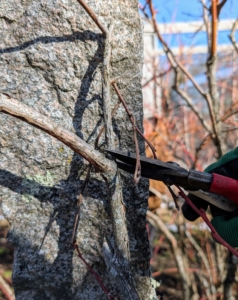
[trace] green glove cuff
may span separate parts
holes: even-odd
[[[216,162],[208,166],[204,171],[205,172],[209,172],[216,168],[221,166],[222,165],[223,165],[232,160],[237,159],[238,159],[238,147],[236,147],[236,148],[225,154]]]
[[[212,224],[220,236],[228,243],[233,247],[238,247],[238,216],[230,219],[231,220],[225,220],[224,216],[217,216],[219,217],[214,217],[211,221]]]

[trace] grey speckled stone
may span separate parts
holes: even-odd
[[[77,197],[86,174],[87,163],[60,142],[37,129],[12,117],[0,113],[0,196],[4,214],[11,224],[8,240],[15,246],[15,256],[13,278],[17,299],[37,300],[54,299],[108,299],[95,279],[75,254],[70,244],[76,210]],[[104,39],[98,28],[75,0],[0,0],[0,92],[4,92],[43,113],[61,125],[75,132],[89,144],[93,144],[103,124],[102,107],[102,62]],[[141,67],[142,57],[142,33],[136,0],[87,0],[88,4],[98,16],[104,27],[113,21],[114,29],[112,45],[111,78],[120,77],[120,86],[130,109],[134,112],[140,128],[142,123]],[[115,290],[110,283],[101,252],[104,235],[111,230],[111,223],[108,215],[107,194],[105,184],[101,176],[93,172],[81,208],[77,239],[81,252],[86,259],[100,275],[104,283],[111,292]],[[124,199],[127,212],[132,268],[141,298],[147,300],[150,296],[149,247],[145,228],[148,182],[144,180],[135,188],[130,175],[122,173]],[[117,148],[134,150],[132,129],[124,110],[121,106],[113,118],[113,124]],[[114,107],[118,99],[112,90],[111,106]],[[100,143],[100,150],[105,149],[104,136]],[[144,144],[140,140],[140,151],[144,152]]]

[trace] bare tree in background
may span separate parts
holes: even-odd
[[[0,106],[0,194],[3,213],[11,225],[7,240],[16,248],[13,270],[13,281],[17,299],[156,299],[155,290],[151,282],[149,260],[149,247],[145,224],[148,183],[144,178],[136,187],[130,175],[123,173],[119,175],[115,163],[106,157],[105,148],[116,148],[135,151],[135,120],[142,132],[142,106],[141,83],[142,53],[142,33],[137,0],[92,1],[72,0],[61,1],[49,0],[7,1],[1,0],[0,5],[0,67],[1,71]],[[118,105],[118,96],[111,86],[111,82],[118,87],[134,117],[131,125],[123,107]],[[139,138],[139,147],[140,153],[144,153],[144,142]]]
[[[185,54],[182,47],[179,55],[174,53],[161,34],[159,26],[156,21],[156,14],[158,7],[157,1],[146,1],[145,6],[139,5],[145,17],[145,22],[149,22],[153,28],[158,41],[163,48],[166,59],[160,59],[152,58],[155,69],[152,73],[151,79],[159,88],[162,95],[161,114],[154,114],[153,122],[145,120],[146,135],[156,148],[158,157],[164,160],[175,160],[188,168],[195,168],[202,171],[207,165],[213,162],[226,152],[237,146],[237,119],[236,115],[238,110],[237,85],[237,44],[235,38],[236,22],[231,27],[230,39],[234,49],[221,52],[217,52],[217,31],[219,20],[219,15],[226,1],[200,1],[203,9],[203,25],[206,29],[207,35],[207,54],[201,55],[189,54],[189,50]],[[183,232],[181,240],[176,242],[181,248],[182,253],[178,254],[175,250],[173,235],[169,235],[158,216],[165,220],[162,209],[152,216],[149,212],[147,220],[168,240],[176,262],[177,270],[179,271],[184,294],[182,299],[201,299],[230,299],[234,299],[235,291],[237,287],[235,282],[236,266],[233,262],[232,256],[226,249],[215,243],[207,236],[203,237],[191,236],[191,232]],[[197,273],[189,268],[187,261],[190,265],[197,264],[191,259],[194,251],[200,251],[199,258],[201,272]],[[198,83],[198,76],[207,77],[203,83]],[[151,193],[156,186],[163,192],[160,186],[153,181]],[[178,218],[175,222],[179,228],[184,224]],[[233,70],[232,74],[228,76],[224,75],[227,70]],[[160,194],[156,201],[160,204],[161,200]],[[145,87],[150,82],[146,80]],[[188,271],[184,275],[183,269]],[[148,155],[152,155],[148,149]],[[153,204],[153,209],[157,207]],[[168,215],[173,216],[168,211]],[[155,254],[159,251],[155,249]]]

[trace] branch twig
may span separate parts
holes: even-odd
[[[150,223],[152,219],[154,225],[163,233],[168,240],[171,246],[173,252],[177,267],[178,267],[179,271],[182,281],[184,294],[184,299],[188,299],[189,292],[189,288],[187,274],[184,262],[183,255],[182,251],[181,250],[179,246],[178,248],[178,243],[176,239],[166,226],[157,215],[149,211],[147,211],[147,218]]]
[[[205,0],[200,0],[201,3],[203,7],[203,18],[206,30],[207,41],[208,49],[209,54],[210,52],[210,47],[211,49],[210,42],[210,31],[209,22],[208,15],[207,11],[208,13],[208,8],[206,7]]]
[[[232,43],[237,54],[238,54],[238,47],[237,43],[235,39],[235,33],[238,23],[238,19],[236,19],[236,20],[233,24],[231,31],[231,34],[230,32],[229,37]]]
[[[76,231],[78,224],[80,208],[81,204],[82,204],[83,196],[85,189],[90,179],[90,173],[92,169],[92,165],[91,163],[88,167],[87,174],[82,187],[80,193],[79,197],[78,195],[77,210],[74,225],[71,241],[72,245],[75,243],[75,239]]]
[[[116,168],[115,164],[111,161],[105,158],[104,155],[94,149],[88,144],[77,136],[77,135],[66,129],[62,127],[51,119],[37,112],[33,109],[26,105],[14,99],[8,97],[4,95],[0,94],[0,112],[6,113],[23,121],[35,127],[40,129],[45,132],[62,142],[67,146],[90,162],[96,169],[102,172],[115,172]]]
[[[122,96],[117,85],[115,81],[114,81],[111,83],[118,96],[119,99],[123,105],[129,117],[132,124],[133,124],[133,122],[131,118],[132,116],[132,114],[128,108],[123,97]],[[157,159],[156,153],[155,153],[156,151],[152,144],[145,138],[143,134],[138,128],[137,126],[136,129],[136,130],[148,145],[153,153],[154,158]]]
[[[207,93],[205,93],[201,86],[197,83],[195,79],[190,73],[177,59],[167,44],[164,40],[161,34],[160,34],[156,19],[156,13],[153,6],[152,1],[150,1],[149,6],[152,17],[152,21],[153,27],[158,38],[162,45],[166,55],[174,70],[178,72],[178,68],[190,81],[199,94],[206,100],[211,118],[212,126],[214,133],[214,137],[213,139],[218,149],[219,155],[220,157],[222,154],[222,148],[216,121],[216,116],[212,105],[217,105],[215,106],[218,110],[218,103],[215,101],[211,102],[216,98],[216,88],[214,78],[212,71],[214,71],[215,67],[214,63],[207,64],[208,66],[210,76],[208,76],[209,86],[210,86],[210,90],[212,97]]]
[[[73,246],[76,251],[78,256],[83,262],[96,279],[101,287],[105,293],[107,295],[108,299],[112,300],[116,300],[115,299],[112,295],[111,296],[109,292],[103,283],[100,277],[92,268],[85,260],[79,250],[78,245],[77,246],[74,242]]]
[[[210,283],[211,293],[214,293],[215,291],[215,287],[213,283],[213,279],[211,269],[209,265],[208,259],[207,258],[203,250],[199,245],[192,235],[188,230],[185,230],[185,233],[191,243],[194,247],[201,258],[207,271],[209,277]]]
[[[111,109],[111,97],[110,92],[111,88],[110,81],[110,69],[111,47],[111,41],[112,37],[113,25],[111,25],[105,39],[104,44],[103,66],[103,113],[105,128],[105,132],[107,147],[109,149],[114,149],[114,142],[113,135]]]
[[[212,24],[212,31],[211,29],[212,34],[211,39],[211,50],[210,55],[211,57],[215,57],[217,48],[217,29],[218,21],[217,4],[217,0],[212,0],[211,13],[212,17],[212,21],[211,26]]]
[[[99,21],[96,15],[95,14],[87,4],[82,0],[77,0],[79,3],[85,10],[91,18],[102,32],[105,35],[107,35],[107,31],[104,27]]]
[[[98,149],[98,145],[100,138],[102,134],[105,130],[105,126],[103,126],[100,131],[95,141],[95,149]],[[120,102],[118,102],[114,108],[111,114],[111,118],[113,117],[120,105]]]
[[[132,115],[131,117],[133,126],[134,134],[134,140],[136,152],[136,163],[134,175],[133,179],[135,184],[138,184],[139,181],[141,176],[141,169],[140,158],[139,147],[137,137],[136,124],[135,117]]]
[[[213,226],[207,217],[207,216],[204,210],[202,209],[198,209],[193,203],[185,194],[182,189],[178,186],[176,186],[179,190],[180,191],[179,193],[182,198],[187,202],[198,215],[202,218],[209,228],[210,228],[212,237],[219,243],[226,247],[229,251],[237,257],[238,257],[238,251],[236,250],[232,247],[224,240],[222,239]]]
[[[13,292],[9,286],[5,281],[1,275],[0,276],[0,288],[2,292],[6,298],[8,300],[15,300],[15,296]]]
[[[178,76],[177,71],[175,71],[175,83],[174,87],[173,87],[176,92],[183,98],[190,108],[194,113],[197,117],[205,130],[209,133],[211,133],[211,128],[210,130],[209,126],[204,119],[204,118],[200,113],[198,109],[197,110],[194,104],[193,106],[192,100],[187,93],[179,88],[178,83],[178,79],[177,81],[176,76]]]

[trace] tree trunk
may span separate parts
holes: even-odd
[[[13,272],[13,282],[17,299],[108,299],[95,278],[75,253],[71,244],[71,240],[77,208],[77,199],[85,179],[88,167],[87,161],[50,135],[13,117],[0,113],[0,194],[4,216],[12,223],[7,239],[15,248]],[[104,123],[103,114],[103,59],[105,47],[105,40],[103,34],[76,0],[0,0],[0,74],[1,82],[0,93],[5,93],[50,118],[61,126],[72,131],[89,144],[93,146]],[[88,0],[87,4],[92,8],[105,28],[112,26],[110,74],[111,79],[116,79],[131,111],[135,114],[139,128],[142,129],[142,96],[141,91],[142,57],[142,33],[137,0]],[[113,205],[108,202],[108,188],[104,176],[93,170],[81,204],[76,239],[82,256],[99,275],[104,284],[112,295],[118,295],[118,289],[107,269],[102,253],[103,242],[110,241],[115,250],[117,245],[112,217],[117,213]],[[122,172],[120,182],[117,178],[114,189],[119,184],[122,189],[123,199],[121,206],[125,208],[130,250],[128,257],[132,280],[141,300],[156,299],[151,285],[149,263],[149,248],[145,224],[148,190],[148,182],[144,179],[135,187],[130,175]],[[129,122],[123,107],[119,107],[112,120],[115,147],[135,152],[133,137],[133,127]],[[118,99],[115,93],[111,91],[110,109],[117,105]],[[105,154],[106,143],[104,135],[99,142],[99,150]],[[140,152],[144,153],[144,143],[139,139]]]

